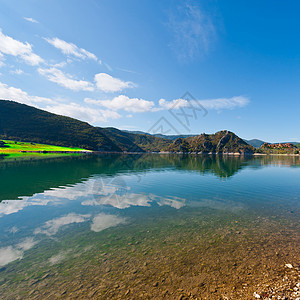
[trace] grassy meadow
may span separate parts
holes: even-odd
[[[0,153],[8,154],[17,153],[21,153],[24,151],[28,152],[34,151],[38,151],[57,152],[59,151],[64,152],[72,152],[76,151],[80,152],[85,151],[89,151],[84,149],[78,148],[64,147],[52,145],[40,144],[27,142],[23,142],[7,140],[3,140],[1,141],[5,144],[0,145]]]

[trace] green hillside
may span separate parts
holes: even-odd
[[[72,147],[77,147],[92,150],[97,150],[100,148],[107,151],[120,151],[120,149],[108,138],[96,128],[86,123],[68,117],[56,115],[33,107],[11,101],[0,101],[0,138],[12,140],[21,140],[25,142],[31,142],[61,146]]]
[[[110,137],[110,139],[120,147],[124,151],[139,152],[140,148],[143,151],[153,151],[158,152],[162,149],[170,144],[172,142],[168,139],[160,138],[147,134],[138,134],[122,131],[115,128],[101,128],[106,135]],[[128,145],[131,145],[131,148],[128,148]],[[124,147],[127,146],[127,150],[126,147]]]
[[[51,145],[39,144],[31,142],[22,142],[7,140],[0,140],[0,153],[5,153],[9,154],[19,152],[30,151],[28,152],[35,151],[57,152],[76,152],[74,151],[83,152],[89,151],[81,148],[62,147],[60,146]]]

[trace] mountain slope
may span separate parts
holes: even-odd
[[[255,149],[250,145],[230,131],[224,130],[210,135],[206,134],[202,134],[197,136],[185,138],[186,139],[178,138],[171,144],[164,149],[165,151],[174,152],[182,152],[211,153],[240,153],[249,154],[253,153]]]
[[[19,140],[60,146],[77,147],[97,151],[134,152],[159,151],[170,143],[170,141],[151,136],[152,135],[127,133],[115,128],[106,128],[94,127],[87,123],[71,118],[50,113],[27,105],[5,100],[0,100],[0,139]]]
[[[194,136],[198,136],[196,134],[186,135],[171,135],[155,134],[151,134],[146,132],[138,131],[133,131],[123,130],[123,131],[128,133],[137,134],[150,135],[155,137],[162,138],[166,140],[173,140],[173,141],[177,139],[178,138],[185,138]]]
[[[56,115],[33,107],[11,101],[0,100],[0,137],[3,139],[18,140],[62,146],[78,147],[91,150],[120,151],[122,150],[104,134],[101,131],[87,123],[63,116]]]
[[[249,140],[243,140],[250,145],[251,145],[256,148],[258,148],[262,146],[265,142],[261,140],[257,139],[253,139]]]
[[[148,134],[132,133],[119,130],[115,128],[109,127],[111,128],[99,128],[99,130],[109,137],[122,151],[133,152],[153,151],[158,152],[163,148],[170,144],[171,140],[159,138]]]

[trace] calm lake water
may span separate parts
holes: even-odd
[[[163,298],[176,299],[250,299],[255,291],[261,292],[260,287],[275,284],[287,276],[294,281],[300,256],[299,222],[300,218],[300,157],[263,157],[247,158],[208,156],[147,155],[116,155],[64,157],[34,160],[0,160],[0,299],[54,299],[58,298],[105,299],[159,299]],[[294,268],[285,267],[290,263]]]

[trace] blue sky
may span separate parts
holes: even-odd
[[[0,99],[8,99],[35,106],[52,112],[77,118],[97,126],[171,134],[211,133],[225,129],[230,130],[247,139],[256,138],[271,142],[286,141],[300,141],[298,122],[300,92],[299,88],[300,74],[300,19],[298,15],[300,5],[298,1],[183,1],[118,0],[108,1],[89,0],[81,1],[44,0],[10,1],[0,0]]]

